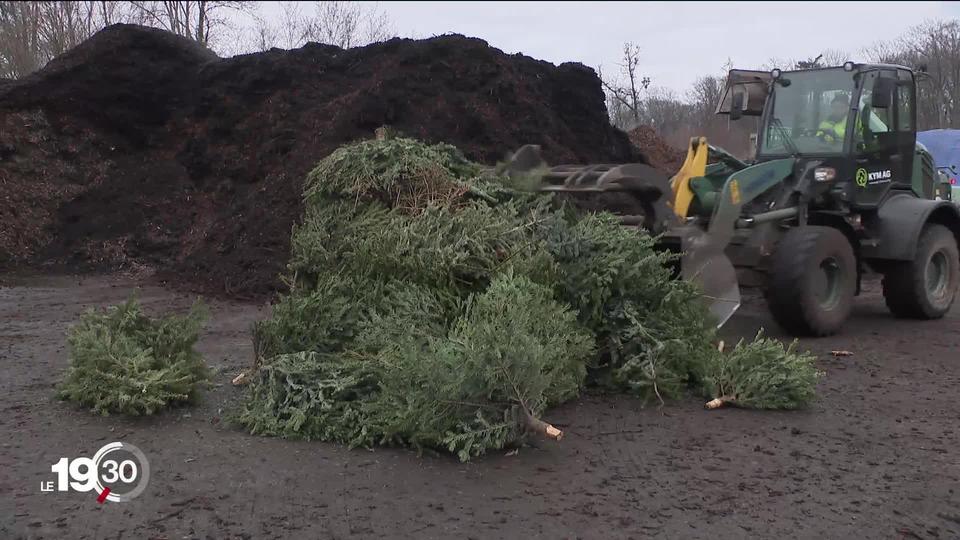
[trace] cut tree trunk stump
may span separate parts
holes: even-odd
[[[724,406],[731,403],[735,400],[734,396],[725,395],[714,399],[706,403],[705,406],[706,409],[716,409]]]
[[[563,432],[552,425],[532,416],[529,413],[525,412],[525,421],[527,429],[531,431],[542,435],[554,440],[559,441],[563,438]]]

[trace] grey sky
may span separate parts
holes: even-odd
[[[378,6],[388,14],[401,36],[425,37],[451,32],[479,37],[508,53],[518,52],[551,62],[578,61],[595,67],[601,63],[605,70],[614,70],[624,41],[635,41],[642,49],[641,69],[656,84],[684,92],[696,77],[709,73],[719,73],[729,57],[737,67],[757,67],[772,58],[808,58],[827,48],[849,52],[856,60],[860,49],[878,41],[892,39],[924,20],[960,16],[960,5],[940,2],[608,2],[384,2]]]
[[[593,67],[602,65],[605,73],[617,71],[623,43],[630,40],[642,47],[641,73],[652,78],[654,84],[684,93],[696,78],[709,73],[720,74],[729,58],[736,67],[757,68],[772,59],[809,58],[827,49],[849,52],[852,60],[863,59],[860,50],[879,41],[895,39],[914,26],[930,19],[960,17],[960,4],[945,2],[399,2],[380,2],[377,6],[389,16],[399,36],[423,38],[452,32],[478,37],[509,53],[518,52],[550,62],[578,61]],[[277,4],[263,2],[260,15],[270,19],[280,12]]]

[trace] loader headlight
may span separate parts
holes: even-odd
[[[814,171],[814,180],[817,182],[829,182],[835,179],[836,175],[836,170],[831,167],[817,167]]]
[[[780,78],[782,74],[782,72],[779,68],[775,68],[771,70],[770,74],[772,78],[776,80]]]

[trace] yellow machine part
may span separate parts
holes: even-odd
[[[709,148],[705,137],[691,137],[689,145],[687,155],[683,164],[671,180],[671,186],[673,193],[673,211],[682,219],[686,218],[694,195],[689,185],[691,178],[705,176],[708,158]]]

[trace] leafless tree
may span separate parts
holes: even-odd
[[[397,35],[385,13],[380,10],[376,4],[347,1],[322,1],[309,4],[307,8],[300,2],[280,2],[280,17],[275,22],[259,16],[255,26],[253,49],[264,50],[274,47],[289,49],[299,47],[311,41],[335,45],[344,48],[349,48],[386,40]]]
[[[904,65],[915,69],[926,68],[928,76],[921,76],[917,90],[918,129],[949,128],[960,128],[960,20],[940,20],[927,22],[911,29],[899,39],[875,45],[865,50],[864,54],[873,61]]]
[[[19,78],[39,68],[44,61],[40,53],[40,2],[1,1],[0,6],[0,76],[7,78]]]
[[[689,90],[682,94],[663,88],[649,86],[649,79],[644,80],[634,75],[634,80],[640,82],[635,100],[628,81],[618,86],[603,78],[603,86],[607,93],[608,112],[614,125],[629,130],[638,125],[647,125],[653,127],[665,141],[679,148],[685,148],[691,137],[706,136],[710,142],[744,158],[751,157],[750,135],[757,130],[757,121],[753,118],[743,118],[732,123],[727,116],[715,114],[716,108],[723,94],[726,84],[726,74],[734,65],[728,60],[720,74],[698,77]],[[624,62],[625,66],[633,65],[636,71],[637,62]],[[625,78],[629,81],[629,74]]]
[[[105,26],[119,22],[129,22],[158,27],[198,42],[223,54],[265,50],[272,47],[295,48],[312,40],[347,47],[388,39],[396,34],[386,16],[375,4],[341,1],[305,3],[301,2],[285,2],[281,4],[279,20],[269,21],[257,16],[254,9],[256,2],[199,0],[195,1],[40,1],[28,2],[0,1],[0,78],[19,78],[43,66],[52,58],[72,48]]]
[[[608,96],[608,101],[613,103],[614,109],[620,112],[619,117],[625,112],[629,114],[632,126],[623,125],[620,127],[632,127],[640,124],[642,115],[642,101],[640,92],[647,89],[651,83],[651,79],[638,73],[641,49],[636,43],[628,42],[623,45],[622,61],[619,75],[627,80],[620,82],[617,78],[607,79],[603,76],[602,69],[598,67],[598,73]],[[621,117],[621,121],[627,119]]]
[[[94,10],[101,26],[107,26],[118,23],[145,24],[145,19],[143,14],[134,8],[131,2],[117,1],[95,1],[90,3],[94,5]]]
[[[230,29],[229,12],[243,12],[252,8],[253,3],[246,1],[218,1],[197,0],[193,1],[135,1],[129,2],[143,19],[145,24],[158,27],[195,41],[212,49],[220,37],[219,32]]]
[[[262,19],[258,19],[258,27],[262,29],[262,40],[259,46],[259,50],[265,50],[271,47],[278,47],[286,49],[292,49],[303,45],[306,41],[307,37],[306,33],[309,19],[303,12],[303,2],[285,1],[287,2],[279,2],[281,12],[278,24],[270,24]]]
[[[129,4],[125,2],[91,1],[42,1],[38,2],[0,2],[0,76],[15,78],[21,77],[41,67],[52,58],[72,48],[103,27],[116,22],[139,22]]]
[[[55,2],[40,2],[40,23],[41,43],[44,49],[45,56],[51,58],[72,48],[89,37],[102,26],[98,14],[98,2],[55,1]]]
[[[306,32],[308,40],[336,45],[342,48],[347,48],[363,44],[385,40],[390,37],[389,22],[384,14],[375,8],[370,8],[366,5],[359,2],[343,1],[323,1],[317,3],[315,15],[310,21]]]
[[[612,93],[606,92],[606,103],[611,124],[616,127],[627,130],[637,125],[638,123],[634,115],[632,110],[627,107],[623,102],[613,97]]]
[[[725,78],[718,76],[708,75],[699,78],[694,82],[693,86],[687,95],[687,100],[692,106],[693,119],[700,124],[705,125],[716,119],[715,113],[716,107],[720,100],[725,87]]]

